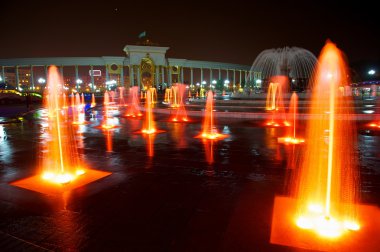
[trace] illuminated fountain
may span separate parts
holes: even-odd
[[[95,97],[94,93],[92,93],[91,104],[91,108],[95,107],[96,105]]]
[[[135,86],[131,88],[130,87],[129,102],[129,107],[125,115],[127,117],[141,117],[142,115],[142,114],[139,108],[139,101],[138,88],[139,87]]]
[[[196,137],[200,138],[212,140],[216,140],[223,139],[228,137],[228,135],[219,133],[214,125],[214,114],[213,116],[214,111],[213,98],[214,98],[213,93],[210,89],[207,94],[206,106],[205,110],[203,126],[202,133]]]
[[[151,134],[160,133],[164,131],[158,130],[155,127],[153,112],[152,111],[151,94],[150,90],[148,90],[146,95],[147,95],[145,103],[145,107],[146,113],[145,120],[143,126],[143,130],[142,128],[141,133],[146,134]]]
[[[375,112],[374,118],[372,122],[368,124],[369,129],[374,130],[380,130],[380,97],[377,97],[377,101],[376,106],[377,109],[372,111],[373,112]],[[375,93],[373,94],[375,97],[376,93],[376,87],[373,87]]]
[[[122,107],[127,105],[124,98],[124,89],[126,88],[122,87],[119,87],[119,106]]]
[[[357,153],[355,147],[357,143],[355,125],[349,119],[353,111],[349,101],[350,97],[346,97],[339,93],[339,86],[348,82],[346,66],[344,62],[342,53],[333,43],[328,42],[322,50],[319,63],[314,80],[315,85],[313,89],[310,111],[311,118],[307,126],[306,137],[307,141],[295,168],[295,173],[291,197],[276,197],[274,207],[272,222],[271,242],[286,245],[316,250],[341,251],[375,251],[379,248],[380,242],[374,241],[372,235],[379,232],[380,228],[373,220],[379,218],[380,213],[376,207],[370,206],[358,205],[359,195],[359,175]]]
[[[149,88],[149,89],[151,93],[151,104],[156,104],[157,102],[157,92],[156,88],[153,87]]]
[[[305,80],[307,80],[312,76],[317,60],[313,53],[305,49],[297,47],[283,47],[285,48],[268,49],[263,51],[258,55],[254,61],[250,70],[252,72],[261,72],[262,75],[262,79],[269,79],[274,76],[278,76],[280,75],[288,77],[293,80],[294,80],[296,84]]]
[[[71,125],[64,122],[64,116],[62,112],[63,100],[63,82],[58,73],[58,69],[53,65],[49,70],[47,86],[45,93],[45,103],[44,105],[48,112],[47,123],[47,136],[41,147],[40,157],[41,157],[40,163],[41,173],[34,176],[11,183],[13,185],[48,194],[55,192],[62,192],[62,190],[69,190],[83,185],[110,174],[105,172],[96,171],[85,168],[85,164],[80,160],[77,149],[75,136]],[[66,187],[61,187],[63,185]]]
[[[172,84],[174,85],[170,88],[167,88],[165,92],[164,104],[168,104],[171,108],[177,108],[179,107],[179,103],[180,97],[178,84]]]
[[[177,101],[178,105],[177,110],[175,116],[171,118],[171,121],[176,122],[187,122],[189,121],[187,115],[186,109],[185,108],[184,101],[186,93],[186,85],[184,84],[177,84],[178,96],[176,103]]]
[[[85,123],[85,116],[83,100],[83,98],[81,102],[81,98],[78,92],[75,96],[75,101],[74,106],[72,101],[72,105],[73,119],[73,124],[76,125],[80,125]],[[73,102],[73,97],[72,100]]]
[[[290,127],[287,127],[286,135],[287,136],[278,138],[278,142],[280,143],[291,144],[299,144],[304,142],[304,139],[300,138],[297,138],[296,133],[297,124],[298,104],[298,97],[296,93],[294,92],[291,97],[289,108],[289,112],[287,117],[288,121],[287,121],[290,125]]]
[[[286,119],[285,109],[283,99],[283,94],[286,90],[288,85],[288,81],[286,76],[276,76],[271,78],[271,82],[269,86],[267,95],[266,104],[266,110],[271,113],[271,117],[270,121],[266,122],[265,125],[268,126],[278,127],[283,126],[290,126]]]
[[[104,129],[111,129],[115,127],[115,125],[113,122],[113,117],[110,116],[109,106],[110,104],[109,97],[109,93],[106,91],[104,95],[103,112],[104,110],[103,121],[103,122],[101,126]]]

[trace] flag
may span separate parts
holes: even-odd
[[[144,31],[138,35],[139,40],[140,39],[146,36],[146,31]]]

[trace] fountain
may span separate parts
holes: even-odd
[[[81,98],[79,94],[80,93],[76,93],[75,98],[75,104],[72,103],[73,119],[73,124],[76,125],[81,125],[85,123],[85,116],[83,100],[83,98],[81,102]]]
[[[176,88],[178,90],[178,94],[176,102],[178,103],[177,110],[175,116],[171,118],[171,121],[176,122],[187,122],[189,121],[187,115],[186,108],[185,110],[184,100],[186,93],[186,85],[184,84],[178,84]]]
[[[58,73],[58,69],[54,66],[49,68],[48,82],[45,95],[46,97],[44,105],[48,112],[47,122],[47,129],[48,135],[41,147],[41,173],[31,177],[10,183],[13,185],[32,190],[48,194],[54,192],[62,192],[62,190],[70,190],[111,174],[107,172],[103,172],[87,169],[79,157],[76,145],[76,139],[70,124],[64,123],[64,116],[62,112],[63,98],[63,87],[61,78]]]
[[[95,107],[96,105],[95,97],[94,93],[92,93],[91,104],[91,108]]]
[[[202,133],[196,137],[200,138],[212,140],[217,140],[226,138],[229,136],[226,134],[222,134],[218,133],[218,132],[214,125],[215,121],[214,120],[214,114],[213,116],[214,110],[213,100],[214,98],[213,93],[210,89],[207,94],[206,106],[205,110],[203,126]]]
[[[368,124],[369,129],[374,130],[380,130],[380,98],[378,97],[377,96],[376,109],[373,111],[375,112],[374,116],[373,121]],[[375,92],[375,96],[376,94],[376,87],[374,88]]]
[[[124,98],[124,89],[126,88],[122,87],[117,88],[119,89],[119,106],[122,107],[126,106],[127,105]]]
[[[109,97],[109,93],[106,91],[104,95],[103,111],[104,115],[103,116],[103,122],[101,126],[104,129],[111,129],[115,127],[115,125],[112,120],[112,117],[110,117],[109,104],[110,104]]]
[[[309,51],[305,49],[296,47],[285,47],[283,48],[271,49],[265,50],[259,54],[254,61],[250,70],[252,72],[261,72],[262,74],[261,78],[264,80],[267,80],[274,76],[282,75],[290,78],[292,81],[293,88],[298,89],[306,89],[307,80],[312,76],[314,68],[317,62],[316,57]],[[249,75],[247,76],[249,80],[251,80]],[[256,83],[252,83],[252,85],[256,85]]]
[[[327,42],[321,53],[319,64],[314,80],[315,85],[313,90],[310,108],[311,119],[308,123],[306,137],[307,141],[294,170],[295,173],[291,197],[276,197],[275,199],[272,223],[271,242],[279,244],[315,250],[342,251],[377,251],[380,242],[369,241],[370,234],[379,231],[379,226],[374,224],[372,220],[380,215],[377,208],[370,206],[358,205],[359,191],[359,175],[357,155],[355,148],[356,144],[356,130],[353,123],[348,119],[353,112],[347,97],[339,93],[339,86],[348,83],[346,66],[343,60],[342,52],[331,42]]]
[[[139,104],[138,88],[139,87],[135,86],[130,89],[129,100],[129,104],[130,104],[126,114],[124,115],[127,117],[141,117],[142,115],[141,111],[140,113]]]
[[[157,92],[156,88],[153,87],[149,88],[149,89],[151,93],[151,104],[156,104],[157,102]]]
[[[271,82],[269,86],[267,95],[266,104],[266,110],[271,113],[271,117],[270,121],[266,122],[265,125],[272,127],[289,126],[290,124],[286,119],[285,108],[283,100],[283,94],[286,90],[288,85],[288,81],[286,76],[275,76],[271,78]]]
[[[298,104],[298,97],[295,91],[292,95],[291,98],[289,108],[289,112],[287,117],[289,121],[290,127],[287,127],[287,130],[286,135],[287,136],[278,138],[278,142],[280,143],[291,144],[299,144],[304,142],[304,139],[300,138],[297,138],[296,133],[297,124]]]
[[[145,103],[146,114],[144,123],[143,128],[141,131],[141,133],[146,134],[151,134],[160,133],[164,131],[158,130],[155,127],[153,113],[152,111],[151,96],[152,95],[149,89],[147,92],[147,95]]]

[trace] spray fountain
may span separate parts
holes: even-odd
[[[379,219],[379,212],[377,208],[358,204],[359,194],[359,175],[357,154],[355,150],[356,141],[356,130],[353,123],[348,120],[353,111],[348,102],[348,98],[339,93],[339,86],[348,83],[346,66],[344,62],[342,53],[332,42],[327,42],[321,53],[317,70],[314,79],[314,87],[310,107],[310,114],[311,118],[308,122],[306,136],[307,141],[300,157],[296,164],[293,184],[294,186],[290,193],[290,197],[276,197],[274,207],[272,222],[271,242],[284,245],[316,250],[329,251],[376,251],[379,246],[379,241],[373,241],[374,233],[379,233],[380,227],[373,219]]]
[[[214,115],[214,108],[213,93],[210,89],[207,94],[206,106],[205,110],[202,133],[195,138],[200,138],[212,140],[218,140],[223,139],[228,137],[228,135],[218,133],[218,132],[214,124],[215,124]]]
[[[110,103],[109,98],[109,93],[106,91],[104,95],[103,112],[104,113],[103,117],[103,121],[102,126],[101,124],[102,129],[111,129],[116,127],[114,123],[113,124],[113,119],[110,115],[111,111],[110,113],[109,107]]]
[[[95,107],[96,105],[95,97],[94,93],[92,93],[91,104],[91,108]]]
[[[157,130],[155,127],[154,118],[152,110],[151,95],[152,95],[150,90],[148,90],[146,95],[147,95],[145,103],[145,107],[146,113],[145,120],[143,126],[143,130],[142,128],[141,133],[146,134],[151,134],[160,133],[164,132],[161,130]]]
[[[291,97],[289,108],[289,112],[287,117],[288,119],[289,126],[286,131],[286,135],[287,136],[278,138],[278,142],[280,143],[291,144],[299,144],[304,142],[305,140],[301,138],[297,138],[296,131],[297,133],[297,124],[298,104],[298,97],[297,95],[294,91]]]
[[[80,125],[85,124],[85,113],[84,109],[85,107],[83,103],[83,97],[81,100],[81,95],[80,97],[79,93],[76,93],[75,98],[75,103],[72,102],[73,121],[73,124],[76,125]],[[74,100],[73,98],[72,101]]]
[[[35,176],[13,182],[12,185],[22,187],[27,189],[49,194],[53,192],[62,192],[62,190],[69,190],[109,175],[110,173],[87,169],[78,154],[75,137],[71,125],[64,122],[63,106],[63,87],[61,78],[56,67],[53,66],[49,68],[48,82],[46,92],[45,107],[48,111],[47,126],[48,135],[41,147],[41,172]]]
[[[290,125],[286,118],[285,109],[283,99],[283,92],[287,89],[288,81],[286,76],[273,76],[271,80],[268,90],[265,109],[271,114],[271,119],[265,123],[266,126],[275,127],[288,126]]]
[[[178,95],[178,99],[177,97],[178,103],[177,110],[175,114],[176,115],[171,118],[171,121],[176,122],[187,122],[189,121],[187,115],[186,108],[185,110],[184,100],[186,93],[186,85],[184,84],[179,84],[177,85]]]
[[[139,108],[139,101],[138,88],[139,87],[135,86],[130,89],[129,100],[129,106],[127,111],[125,115],[127,117],[133,117],[133,118],[137,117],[141,117],[142,115]]]

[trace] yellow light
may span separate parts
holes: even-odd
[[[144,129],[143,128],[142,133],[148,134],[152,134],[156,132],[156,130],[154,129],[146,130],[148,129]]]
[[[304,215],[297,217],[296,224],[299,228],[304,229],[314,230],[318,235],[328,238],[336,238],[340,236],[347,231],[356,231],[360,229],[360,225],[354,221],[342,220],[336,219],[330,216],[326,216],[324,213],[324,208],[322,205],[314,204],[310,204],[308,207],[308,211]]]

